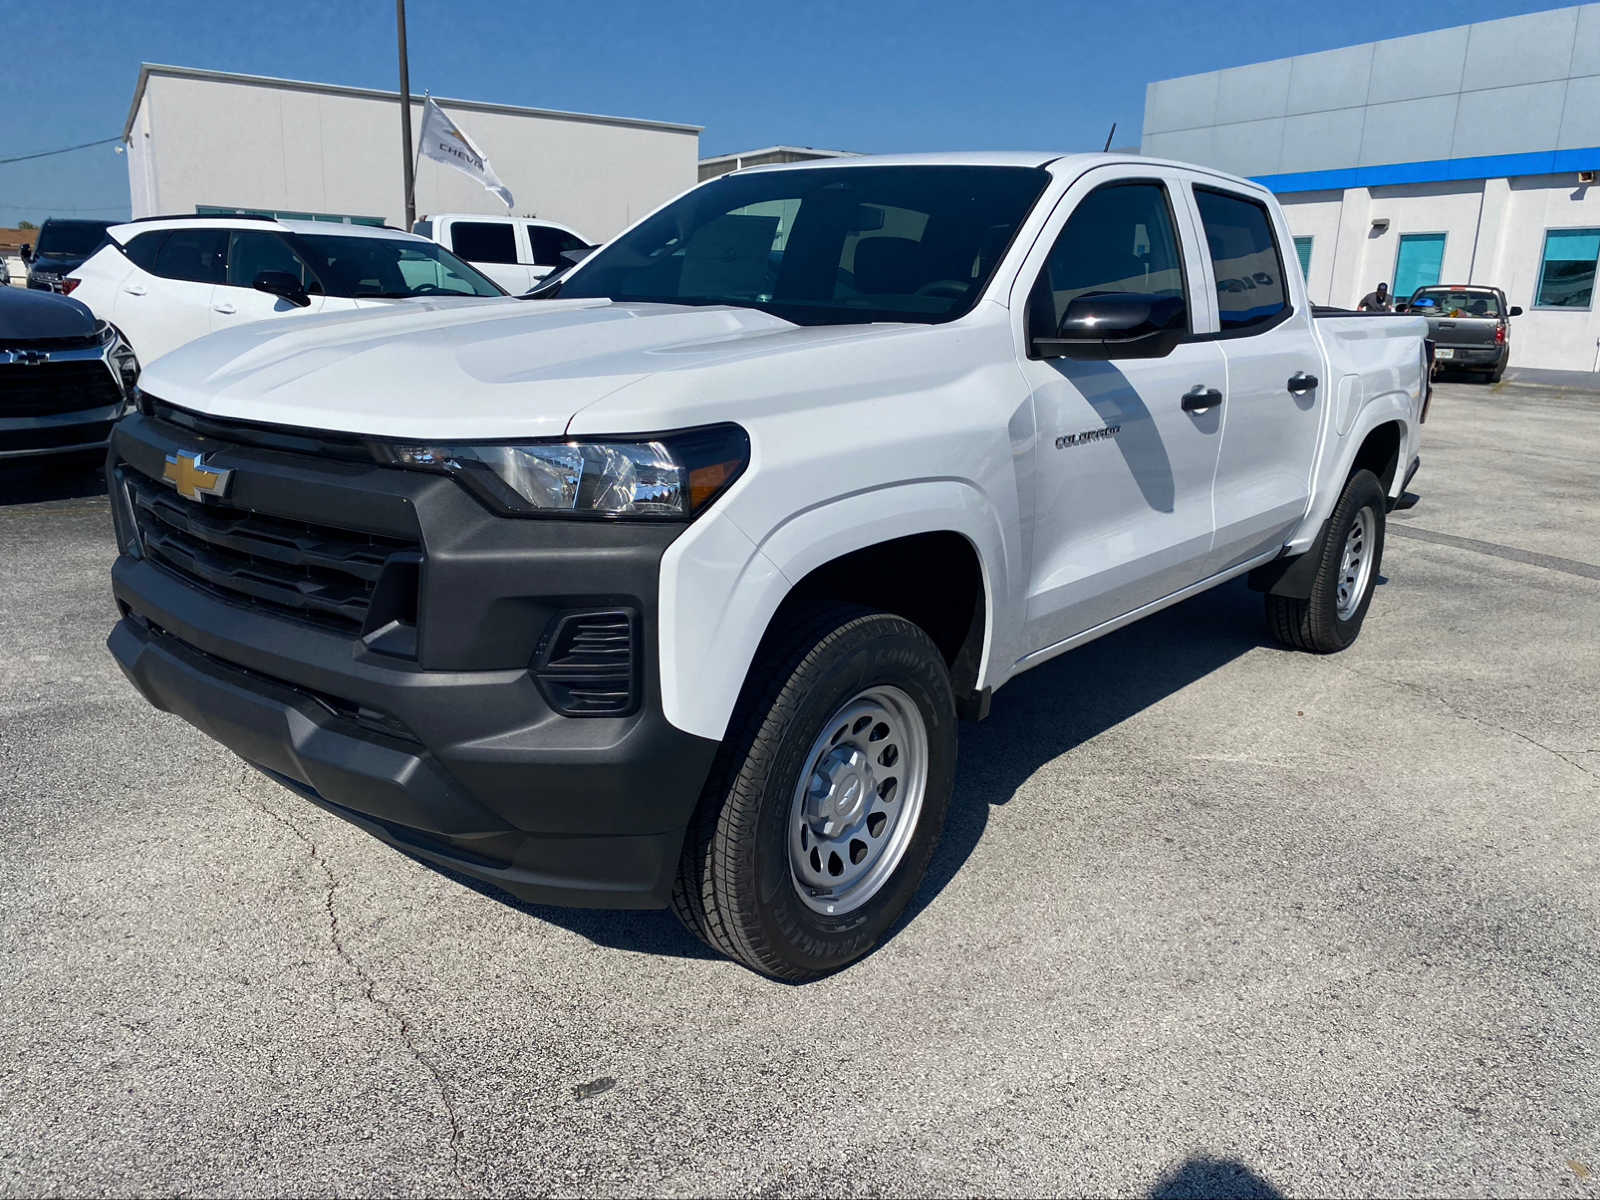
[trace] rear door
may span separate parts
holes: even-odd
[[[527,291],[534,281],[530,266],[519,260],[518,234],[515,225],[509,220],[457,220],[449,222],[446,246],[515,296]]]
[[[1185,393],[1224,389],[1223,354],[1216,340],[1185,340],[1163,358],[1127,358],[1102,361],[1038,357],[1032,337],[1052,336],[1069,301],[1093,293],[1128,292],[1179,300],[1173,326],[1191,335],[1207,331],[1213,318],[1196,242],[1177,191],[1181,180],[1170,168],[1106,167],[1079,178],[1065,194],[1026,261],[1011,298],[1020,367],[1029,389],[1035,424],[1035,501],[1026,620],[1028,642],[1035,654],[1202,579],[1212,541],[1211,491],[1220,442],[1221,408],[1185,409]]]
[[[1212,335],[1225,357],[1227,382],[1214,498],[1216,537],[1209,568],[1219,572],[1280,545],[1307,510],[1316,448],[1326,400],[1337,381],[1321,380],[1322,352],[1311,325],[1312,314],[1297,272],[1287,269],[1288,231],[1265,193],[1244,192],[1197,175],[1188,188],[1194,218],[1206,242],[1205,270],[1217,305],[1218,331]]]
[[[216,288],[212,298],[211,329],[217,331],[256,321],[321,311],[326,303],[316,276],[280,235],[266,230],[231,230],[229,237],[224,283]],[[310,306],[298,306],[283,298],[254,288],[255,277],[266,271],[284,272],[297,276],[312,300]]]
[[[130,241],[130,250],[138,243],[138,263],[149,262],[148,269],[131,273],[119,287],[113,318],[144,365],[210,331],[212,296],[223,279],[228,230],[199,226],[151,231],[163,235],[150,246],[151,253],[144,257],[143,235]]]

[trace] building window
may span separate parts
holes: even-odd
[[[1399,240],[1391,292],[1396,300],[1407,299],[1419,288],[1437,285],[1440,280],[1446,237],[1445,233],[1403,234]]]
[[[1312,236],[1302,236],[1293,238],[1295,250],[1300,264],[1303,277],[1309,282],[1309,275],[1313,241]]]
[[[1600,228],[1547,230],[1538,283],[1533,304],[1537,308],[1588,309],[1592,308],[1594,287],[1600,250]]]

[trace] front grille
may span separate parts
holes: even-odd
[[[396,622],[415,627],[421,556],[419,542],[278,517],[219,504],[193,502],[126,467],[119,474],[127,488],[143,550],[149,560],[225,600],[357,636]]]
[[[110,421],[94,421],[11,430],[0,429],[0,454],[20,454],[60,450],[97,449],[105,445],[114,423]]]
[[[552,708],[566,716],[621,716],[635,712],[639,702],[639,656],[637,652],[637,621],[633,613],[622,608],[561,614],[553,620],[535,655],[535,676]]]
[[[98,358],[33,364],[0,363],[0,418],[49,416],[121,404],[123,397],[116,380],[104,361]]]

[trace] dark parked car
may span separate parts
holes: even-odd
[[[59,292],[63,290],[62,279],[83,263],[105,239],[106,228],[117,222],[50,218],[45,221],[32,248],[25,247],[23,257],[28,266],[28,288],[38,290]]]
[[[133,354],[112,327],[96,318],[86,306],[68,297],[21,289],[0,289],[0,460],[104,448],[113,423],[122,413],[139,368]]]
[[[1405,306],[1405,311],[1429,317],[1429,340],[1434,344],[1434,361],[1439,368],[1469,370],[1484,374],[1492,382],[1500,381],[1509,359],[1509,318],[1522,314],[1521,306],[1508,306],[1504,292],[1498,288],[1466,285],[1438,285],[1417,289]]]

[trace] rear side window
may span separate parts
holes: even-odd
[[[140,234],[130,239],[124,247],[125,256],[136,266],[148,273],[154,273],[156,258],[168,235],[167,230],[158,230]]]
[[[1276,325],[1290,309],[1282,258],[1273,231],[1269,213],[1262,203],[1233,194],[1197,187],[1193,190],[1205,233],[1217,283],[1220,326],[1223,333],[1252,331]]]
[[[222,283],[224,278],[224,261],[228,234],[227,230],[210,228],[172,229],[156,253],[153,273],[168,279],[206,283]]]
[[[561,257],[563,252],[587,245],[581,239],[565,231],[545,226],[529,224],[527,228],[534,264],[541,266],[556,266],[567,265]]]
[[[509,223],[473,222],[455,222],[450,225],[451,248],[456,255],[470,262],[479,262],[513,264],[517,262],[514,227]]]
[[[1190,329],[1179,241],[1165,186],[1154,180],[1103,185],[1078,203],[1055,242],[1030,299],[1029,326],[1030,337],[1054,337],[1069,303],[1081,297],[1110,293],[1133,293],[1167,301],[1162,307],[1165,328]]]

